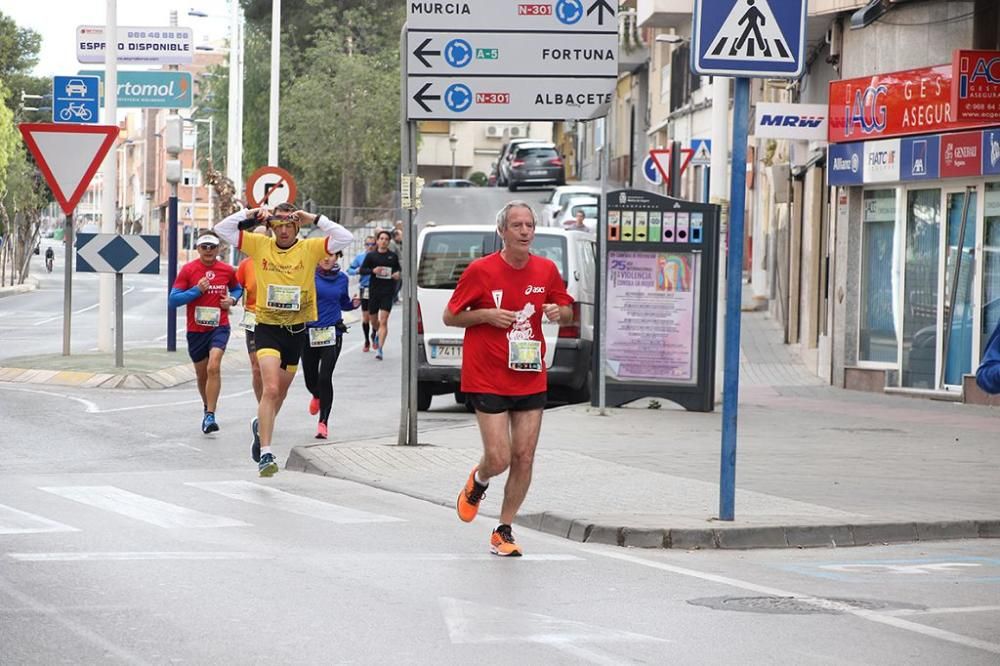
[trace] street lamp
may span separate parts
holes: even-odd
[[[451,178],[452,180],[456,179],[456,152],[458,140],[457,136],[454,134],[449,135],[449,142],[451,150]]]

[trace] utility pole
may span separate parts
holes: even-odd
[[[105,49],[105,122],[110,125],[117,125],[117,61],[118,57],[117,20],[117,0],[107,0],[106,4]],[[97,342],[99,351],[111,352],[112,340],[115,279],[113,274],[101,273],[99,277],[99,300]],[[102,200],[102,214],[101,233],[115,233],[116,210],[117,156],[115,151],[109,151],[105,158],[102,170],[104,188]]]

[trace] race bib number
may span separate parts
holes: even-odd
[[[255,311],[245,310],[239,326],[247,331],[251,332],[255,332],[256,320]]]
[[[537,372],[541,372],[542,366],[541,341],[535,340],[509,340],[509,368],[516,371]]]
[[[218,327],[220,323],[221,311],[218,307],[195,306],[194,318],[196,323],[202,326],[214,327]]]
[[[365,287],[360,289],[360,298],[364,300],[368,300],[370,297],[369,295],[370,291],[368,287]]]
[[[391,279],[392,273],[391,267],[385,266],[382,266],[373,268],[373,273],[377,278],[382,279]]]
[[[335,327],[323,327],[321,328],[309,328],[309,341],[310,347],[327,347],[335,345]]]
[[[299,311],[301,298],[301,287],[293,285],[278,285],[270,284],[267,289],[266,306],[271,309],[290,311]]]

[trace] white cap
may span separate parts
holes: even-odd
[[[215,245],[219,245],[219,240],[215,235],[206,234],[199,237],[196,242],[196,245],[206,244]]]

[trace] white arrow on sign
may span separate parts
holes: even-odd
[[[78,272],[159,274],[159,236],[153,235],[83,234],[78,234],[77,239]]]

